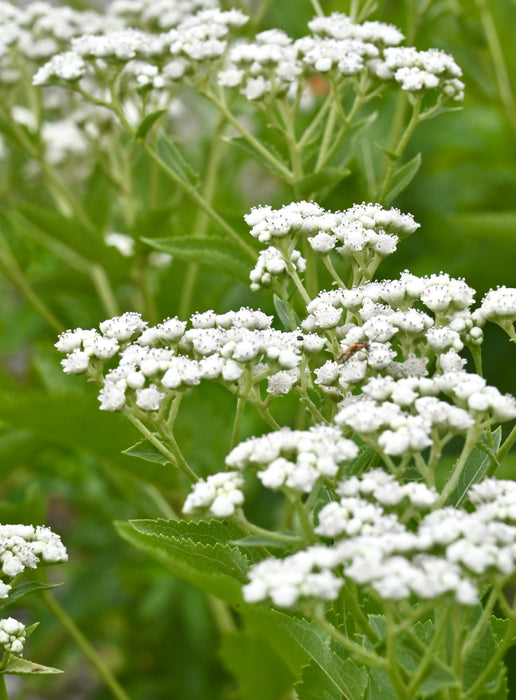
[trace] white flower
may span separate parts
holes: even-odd
[[[191,514],[208,510],[214,517],[225,518],[234,514],[236,506],[242,505],[244,501],[244,496],[241,490],[244,484],[243,477],[237,472],[222,472],[207,477],[207,479],[201,479],[194,485],[183,506],[183,513]]]
[[[75,51],[69,51],[64,53],[53,56],[50,60],[37,71],[33,78],[33,85],[37,86],[49,84],[53,81],[75,82],[81,79],[86,73],[86,64],[82,57]]]
[[[26,636],[25,625],[10,616],[9,618],[0,619],[0,647],[6,652],[18,655],[22,654]]]

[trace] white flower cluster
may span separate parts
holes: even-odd
[[[198,68],[201,62],[217,58],[225,52],[230,32],[248,22],[248,17],[238,10],[222,11],[218,9],[206,9],[194,14],[190,14],[176,27],[167,32],[155,33],[131,27],[123,27],[97,34],[88,33],[72,39],[68,51],[54,56],[38,70],[33,79],[34,85],[44,85],[55,82],[73,83],[88,74],[94,75],[90,67],[104,66],[106,61],[125,64],[125,74],[135,76],[139,87],[151,86],[157,89],[165,88],[188,73]]]
[[[414,47],[397,47],[404,37],[402,33],[392,25],[376,22],[355,23],[346,14],[334,13],[328,17],[316,17],[307,24],[313,33],[294,41],[283,31],[274,28],[256,35],[252,41],[237,43],[229,49],[226,67],[218,75],[219,85],[238,89],[249,101],[270,100],[279,95],[295,96],[300,86],[314,73],[325,74],[332,72],[335,77],[348,77],[367,70],[383,81],[396,80],[404,90],[419,92],[438,88],[443,97],[454,100],[463,100],[464,84],[458,79],[462,72],[451,56],[434,49],[419,52]]]
[[[139,314],[131,312],[100,323],[100,331],[77,329],[61,334],[56,344],[57,349],[68,356],[61,363],[65,372],[72,374],[86,373],[99,380],[103,363],[118,354],[119,365],[107,372],[99,396],[102,410],[114,411],[123,409],[127,401],[146,411],[157,411],[167,395],[197,385],[204,380],[213,380],[231,384],[242,379],[248,381],[249,371],[252,380],[258,383],[267,377],[272,384],[268,387],[271,393],[285,393],[285,382],[290,389],[297,380],[297,374],[284,374],[298,369],[304,354],[310,355],[321,350],[326,341],[316,335],[280,331],[270,328],[272,318],[261,312],[244,308],[218,315],[211,311],[192,315],[190,326],[176,318],[169,319],[154,327],[148,327]],[[280,375],[275,384],[275,375]]]
[[[280,250],[270,245],[269,247],[259,253],[257,261],[249,276],[251,283],[249,288],[253,291],[257,291],[261,288],[270,286],[273,280],[280,281],[288,276],[290,270],[294,270],[299,273],[303,273],[306,268],[306,260],[298,250],[293,250],[289,256],[288,263]]]
[[[513,324],[516,319],[516,288],[509,288],[505,286],[501,286],[489,291],[483,298],[480,306],[474,313],[474,319],[479,325],[483,325],[487,321],[501,324],[509,322]]]
[[[390,499],[389,478],[380,470],[374,470],[363,477],[340,483],[339,491],[344,494],[342,501],[328,504],[319,513],[318,534],[338,540],[331,546],[317,545],[280,560],[268,559],[253,566],[249,574],[250,582],[243,589],[245,601],[256,602],[270,597],[277,606],[288,607],[305,597],[334,600],[348,577],[358,584],[372,587],[383,599],[400,600],[415,595],[425,600],[451,594],[459,605],[477,605],[482,586],[488,581],[503,581],[516,572],[516,515],[515,502],[516,488],[513,482],[486,481],[473,488],[471,500],[476,507],[472,512],[450,507],[438,509],[423,516],[418,525],[410,529],[392,513],[386,514],[384,508],[394,506],[406,497],[416,507],[429,509],[436,495],[421,484],[406,484],[409,490],[391,483],[395,496]]]
[[[277,210],[267,206],[256,207],[244,217],[251,229],[250,234],[264,244],[273,243],[261,255],[255,268],[250,275],[253,290],[269,285],[276,276],[285,274],[292,264],[296,270],[304,271],[304,260],[295,246],[300,237],[307,238],[313,251],[324,256],[333,250],[363,270],[376,266],[382,258],[394,252],[399,240],[414,232],[419,226],[410,214],[402,214],[396,209],[385,210],[379,204],[360,204],[343,211],[331,212],[325,210],[316,203],[302,201],[288,204]]]
[[[257,471],[258,477],[265,487],[275,490],[285,487],[307,493],[312,490],[317,480],[321,478],[332,479],[336,477],[342,464],[352,460],[358,455],[358,448],[352,441],[343,437],[339,429],[333,426],[317,425],[306,431],[300,431],[287,428],[258,437],[248,439],[235,447],[226,458],[227,466],[234,469],[243,470],[247,468]]]
[[[4,652],[11,653],[18,655],[22,654],[26,636],[26,629],[24,624],[11,617],[8,618],[0,619],[0,647]]]
[[[403,90],[416,93],[438,89],[443,96],[454,101],[462,101],[464,97],[464,83],[459,79],[463,73],[451,56],[442,51],[435,49],[419,51],[412,47],[390,47],[385,50],[383,60],[375,59],[369,63],[370,68],[380,78],[384,80],[393,79],[400,84]]]
[[[219,5],[218,0],[153,0],[149,2],[145,0],[114,0],[107,8],[106,14],[113,17],[120,18],[132,26],[140,26],[148,30],[164,31],[175,27],[192,15],[202,10],[211,9],[217,9]]]
[[[302,321],[302,329],[308,332],[334,332],[340,343],[342,358],[347,356],[347,348],[360,346],[360,350],[341,362],[329,361],[317,370],[317,383],[329,393],[338,397],[352,385],[359,383],[380,370],[394,377],[422,376],[427,374],[426,364],[433,355],[438,359],[437,371],[442,373],[462,370],[465,362],[458,354],[465,345],[478,345],[482,343],[483,333],[469,307],[473,304],[474,291],[463,280],[451,278],[444,273],[421,278],[404,271],[399,279],[368,283],[354,288],[323,291],[307,305],[308,316]]]
[[[1,573],[12,578],[22,573],[26,567],[35,568],[40,561],[47,563],[55,563],[67,561],[67,552],[59,536],[54,533],[47,527],[27,525],[0,525],[0,565]]]
[[[244,496],[241,490],[244,482],[241,473],[231,471],[217,473],[195,483],[191,492],[188,496],[183,507],[183,513],[190,514],[207,511],[215,517],[225,518],[234,514],[235,508],[244,502]]]
[[[297,88],[297,80],[303,69],[298,57],[298,50],[290,37],[280,29],[273,29],[256,34],[253,42],[246,42],[242,41],[234,44],[229,50],[227,62],[223,70],[218,73],[218,84],[224,87],[240,88],[240,92],[250,101],[260,100],[264,98],[273,98],[277,95],[290,94]]]

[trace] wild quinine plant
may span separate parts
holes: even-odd
[[[47,565],[67,561],[67,552],[59,536],[46,527],[27,525],[0,525],[0,608],[2,612],[25,596],[35,592],[53,588],[54,585],[35,580],[21,582],[25,569],[35,569],[41,564]],[[6,674],[23,675],[49,674],[60,673],[57,669],[32,662],[22,657],[26,640],[34,631],[39,623],[28,626],[12,616],[0,618],[0,649],[2,656],[0,667],[0,699],[8,698],[4,679]]]
[[[177,488],[166,519],[118,522],[120,535],[208,594],[226,643],[223,654],[227,666],[247,689],[269,673],[271,698],[502,700],[508,693],[504,656],[516,639],[516,485],[495,475],[515,440],[516,400],[483,379],[482,347],[486,322],[496,323],[515,341],[516,288],[491,289],[476,307],[471,286],[442,272],[419,277],[406,270],[393,280],[377,278],[379,264],[420,227],[411,215],[390,206],[416,175],[421,156],[405,161],[406,148],[420,122],[459,108],[465,94],[461,68],[447,52],[410,46],[399,28],[369,18],[375,3],[352,0],[348,13],[325,14],[316,0],[305,34],[295,39],[278,27],[260,31],[262,10],[245,3],[116,0],[102,13],[34,3],[22,8],[0,2],[3,29],[0,48],[1,127],[5,137],[3,157],[10,166],[21,157],[26,177],[56,203],[53,210],[23,200],[2,224],[3,269],[37,311],[60,335],[56,344],[65,374],[83,374],[97,385],[101,411],[123,413],[143,437],[125,453],[175,470]],[[105,319],[97,327],[69,329],[29,288],[11,252],[10,233],[22,220],[55,259],[90,278]],[[213,474],[189,458],[178,434],[185,404],[207,384],[218,384],[235,398],[225,458]],[[248,228],[217,203],[217,177],[236,152],[261,165],[275,188],[269,203],[241,210]],[[192,312],[201,264],[245,280],[253,292],[272,296],[275,315],[246,306],[220,314],[214,309]],[[10,618],[0,623],[8,672],[18,660],[24,628]],[[351,175],[363,183],[363,203],[346,202],[334,212],[325,201]],[[171,269],[181,281],[180,302],[162,321],[155,301],[169,298],[162,273]],[[100,215],[88,198],[98,177],[108,193]],[[213,139],[206,159],[194,149],[206,123]],[[235,175],[237,203],[252,198],[249,183]],[[418,23],[435,0],[412,9]],[[115,698],[128,698],[113,679],[107,681]],[[246,658],[254,658],[249,678],[239,669]],[[180,131],[191,115],[194,135]],[[190,426],[202,443],[203,425]],[[257,426],[249,438],[249,415]]]
[[[443,273],[421,278],[404,271],[396,280],[367,281],[381,256],[394,251],[399,237],[418,228],[411,216],[376,205],[359,205],[342,212],[329,212],[313,202],[296,202],[274,211],[270,206],[255,208],[247,218],[253,236],[273,245],[266,249],[275,262],[258,279],[290,293],[277,298],[278,315],[287,328],[293,317],[300,322],[292,331],[272,328],[273,317],[245,308],[220,315],[212,311],[192,315],[188,322],[173,318],[151,327],[134,311],[102,322],[99,329],[63,332],[55,346],[67,356],[61,363],[66,373],[83,373],[100,385],[100,409],[124,412],[164,460],[175,465],[194,484],[182,507],[184,515],[221,519],[219,526],[209,521],[142,521],[119,526],[123,535],[239,609],[244,619],[255,602],[267,623],[274,621],[310,657],[297,690],[298,698],[315,697],[316,688],[350,697],[431,697],[478,698],[505,692],[503,656],[516,637],[516,616],[511,587],[516,571],[516,485],[493,475],[516,438],[516,428],[503,441],[500,423],[516,419],[516,399],[487,384],[480,372],[484,322],[496,322],[514,337],[516,290],[503,287],[489,292],[475,310],[473,288]],[[201,479],[184,457],[173,433],[184,392],[204,381],[219,382],[238,399],[231,446],[224,470]],[[245,514],[245,492],[257,479],[264,488],[283,494],[283,506],[271,530],[252,522]],[[295,245],[304,240],[325,259],[335,284],[311,299],[301,277],[307,270]],[[297,392],[307,424],[302,430],[279,425],[274,418],[274,397]],[[273,431],[238,442],[240,424],[246,402],[255,407]],[[451,440],[462,444],[460,455],[448,474],[439,471],[443,450]],[[352,284],[346,285],[334,267],[343,262]],[[476,372],[467,370],[466,347],[474,361]]]

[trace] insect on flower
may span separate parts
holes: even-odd
[[[369,342],[360,341],[355,342],[345,349],[337,359],[337,362],[344,363],[352,357],[358,352],[363,350],[367,352],[369,349]]]

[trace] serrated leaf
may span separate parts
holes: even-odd
[[[391,188],[385,199],[386,204],[390,204],[402,191],[406,189],[413,179],[421,166],[421,153],[418,153],[417,155],[398,169],[395,173],[391,183]]]
[[[373,458],[377,453],[371,448],[367,446],[362,446],[356,459],[347,465],[345,472],[345,476],[359,476],[366,471],[369,467]]]
[[[38,675],[59,674],[64,672],[55,668],[42,665],[22,658],[10,656],[9,660],[6,667],[0,671],[4,675]]]
[[[156,152],[161,161],[182,181],[191,185],[195,185],[199,180],[199,175],[191,167],[182,154],[180,150],[174,142],[167,137],[165,133],[161,131],[158,136],[156,144]]]
[[[456,487],[448,499],[447,504],[459,507],[466,500],[470,487],[482,480],[490,464],[490,454],[486,454],[486,447],[493,455],[501,444],[502,430],[500,425],[492,434],[493,447],[488,447],[486,443],[484,448],[477,446],[473,449],[467,460]]]
[[[259,535],[249,535],[245,537],[230,541],[230,544],[233,544],[237,546],[252,547],[283,548],[286,552],[289,549],[287,544]]]
[[[349,698],[358,700],[363,697],[367,683],[367,672],[361,668],[350,658],[344,659],[331,650],[331,640],[326,632],[305,619],[294,618],[282,613],[277,612],[278,619],[284,628],[303,650],[307,652],[314,662],[321,670],[334,684],[339,691]]]
[[[158,463],[164,465],[171,464],[170,460],[165,457],[155,446],[146,439],[143,439],[130,447],[122,451],[122,453],[132,457],[135,457],[150,462]]]
[[[313,661],[302,669],[302,680],[295,685],[295,689],[298,700],[341,700],[342,695],[322,670]]]
[[[0,601],[0,608],[3,609],[15,603],[23,597],[32,593],[55,588],[60,586],[63,584],[53,584],[37,582],[27,582],[16,586],[9,594],[8,598],[4,599]]]
[[[140,139],[144,139],[150,130],[154,125],[160,117],[168,111],[167,109],[161,109],[153,112],[147,115],[141,122],[137,129],[135,134],[135,138]]]
[[[216,237],[193,238],[189,236],[154,239],[144,238],[140,239],[153,248],[170,254],[179,259],[207,266],[225,274],[232,278],[247,284],[249,283],[249,275],[251,267],[249,260],[241,251],[225,239]]]
[[[165,521],[134,521],[128,523],[116,522],[115,526],[122,537],[135,546],[158,560],[176,575],[188,581],[195,586],[206,591],[230,604],[235,606],[242,603],[241,585],[246,581],[246,574],[250,563],[238,548],[225,544],[205,545],[191,540],[167,535]]]
[[[390,679],[387,673],[379,669],[373,668],[368,671],[369,678],[369,682],[367,687],[366,700],[399,700],[399,696],[394,688]]]
[[[351,174],[351,170],[345,168],[333,167],[329,166],[317,172],[307,175],[295,183],[301,195],[306,197],[317,194],[324,189],[329,188],[334,189],[343,179]]]
[[[262,636],[245,629],[223,633],[219,653],[226,667],[237,680],[239,687],[239,699],[244,700],[282,700],[295,679],[291,671],[274,650]]]

